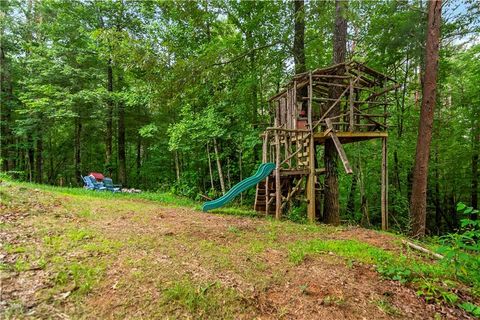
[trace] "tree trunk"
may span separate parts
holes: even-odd
[[[81,183],[80,179],[81,173],[82,175],[81,168],[81,142],[82,124],[81,119],[79,113],[75,119],[75,128],[74,149],[74,162],[75,180]]]
[[[423,83],[423,94],[420,118],[419,130],[417,143],[415,164],[413,178],[411,202],[412,226],[412,235],[416,237],[422,237],[425,235],[426,215],[426,199],[428,168],[430,144],[431,142],[435,102],[436,104],[436,93],[439,51],[441,15],[441,0],[428,2],[428,20],[425,59],[425,75]]]
[[[339,196],[337,162],[338,155],[335,147],[331,139],[327,139],[325,143],[324,162],[326,171],[325,180],[324,213],[324,218],[326,223],[337,225],[340,223]],[[333,63],[336,64],[344,62],[346,57],[346,47],[347,25],[347,21],[345,17],[348,3],[347,1],[336,0],[335,4],[336,8],[335,24],[333,46]],[[336,99],[341,95],[342,88],[338,86],[334,86],[330,92],[330,98]],[[331,116],[337,115],[340,111],[340,104],[331,111]]]
[[[123,102],[118,104],[118,176],[120,182],[123,186],[127,186],[126,162],[125,129],[125,106]]]
[[[29,182],[33,182],[34,178],[35,155],[34,142],[34,141],[31,133],[27,133],[27,144],[28,148],[27,152],[28,164]]]
[[[140,135],[138,135],[137,139],[136,166],[136,176],[137,186],[140,182],[140,177],[142,161],[142,139]]]
[[[37,133],[38,135],[36,139],[35,160],[35,182],[41,184],[43,181],[43,136],[41,128],[37,128],[38,132]],[[42,122],[41,120],[40,123]]]
[[[105,147],[106,145],[105,154],[105,164],[106,170],[109,176],[113,175],[112,174],[112,158],[113,124],[113,105],[114,107],[113,98],[113,73],[112,62],[109,58],[107,68],[107,90],[109,95],[107,99],[106,122],[106,126]]]
[[[180,166],[179,155],[177,150],[176,149],[174,154],[175,160],[175,165],[176,175],[177,183],[181,182],[180,181]]]
[[[294,40],[293,51],[295,67],[295,73],[301,73],[306,71],[305,46],[304,40],[305,28],[305,13],[304,0],[294,0]]]
[[[225,194],[225,185],[224,178],[221,165],[218,148],[217,140],[215,138],[213,139],[214,143],[214,149],[216,158],[217,166],[218,173],[220,181],[222,193]]]
[[[352,177],[351,185],[347,200],[346,213],[352,216],[352,218],[355,214],[355,198],[357,182],[357,178],[356,174],[353,174]]]
[[[207,153],[209,169],[210,182],[211,186],[211,190],[212,190],[216,189],[214,188],[213,173],[211,161],[210,151],[208,142],[207,144]]]
[[[476,209],[479,209],[478,204],[478,195],[479,175],[478,170],[479,172],[478,164],[479,160],[480,138],[480,131],[479,124],[480,122],[477,117],[476,122],[476,134],[474,131],[473,143],[472,166],[471,164],[472,171],[472,175],[471,202],[471,206]],[[479,216],[476,214],[472,214],[471,219],[475,220]]]

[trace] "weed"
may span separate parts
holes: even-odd
[[[395,316],[400,314],[399,310],[394,306],[387,300],[383,298],[377,300],[375,300],[374,303],[378,308],[386,314],[388,315]]]
[[[233,226],[229,226],[227,230],[229,231],[227,232],[230,232],[236,235],[240,235],[241,233],[240,229],[236,228],[238,227]]]
[[[333,306],[331,305],[341,306],[345,304],[345,299],[342,297],[335,296],[331,295],[326,295],[322,300],[322,304],[324,304],[326,306]]]

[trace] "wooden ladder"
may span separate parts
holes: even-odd
[[[266,213],[266,179],[257,184],[256,190],[256,194],[254,208],[255,211],[265,214],[275,214],[275,201],[273,200],[275,196],[275,186],[274,179],[270,178],[269,183],[270,201],[271,199],[269,211],[270,212]]]

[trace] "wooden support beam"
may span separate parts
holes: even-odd
[[[281,209],[281,201],[282,203],[281,194],[281,185],[280,168],[281,150],[279,132],[275,130],[275,140],[276,146],[275,144],[276,154],[276,159],[275,180],[275,185],[276,191],[275,189],[276,206],[275,215],[276,219],[280,219],[282,214]]]
[[[349,131],[353,132],[354,130],[354,96],[354,90],[353,85],[351,80],[350,82],[349,91],[349,105],[350,109],[349,116]]]
[[[308,122],[309,128],[310,130],[313,126],[312,125],[312,105],[313,93],[313,89],[312,72],[310,72],[309,75],[309,79],[308,98]]]
[[[388,230],[388,166],[387,143],[387,139],[385,136],[382,140],[382,155],[381,178],[381,210],[382,230]]]
[[[316,193],[315,186],[316,174],[315,170],[316,165],[315,160],[315,150],[314,137],[313,132],[310,134],[309,153],[309,173],[307,181],[307,196],[308,202],[307,215],[309,222],[315,222],[316,214],[316,209],[315,211],[316,203]]]
[[[332,122],[328,117],[325,121],[327,125],[327,128],[331,130],[329,134],[331,137],[337,150],[337,151],[342,162],[345,170],[347,174],[351,174],[354,172],[353,171],[350,165],[347,157],[342,145],[339,140],[335,133]]]

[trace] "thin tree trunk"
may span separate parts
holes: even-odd
[[[80,175],[82,174],[81,169],[81,142],[82,124],[79,113],[75,119],[75,128],[74,149],[74,165],[75,177],[75,181],[80,182]]]
[[[105,147],[106,145],[105,154],[105,166],[107,170],[108,175],[112,176],[112,152],[113,130],[113,109],[114,105],[113,100],[113,73],[112,62],[109,58],[107,66],[107,90],[109,94],[107,101],[106,120],[106,126]]]
[[[361,225],[364,226],[370,226],[369,212],[368,203],[368,199],[366,195],[365,188],[363,169],[362,170],[361,161],[360,163],[359,161],[357,171],[358,169],[358,182],[360,189],[360,198],[362,218],[361,219]]]
[[[210,152],[209,145],[207,142],[207,153],[209,169],[210,182],[211,186],[211,190],[215,190],[214,185],[213,176],[213,172],[212,168]]]
[[[325,143],[324,162],[326,171],[325,180],[324,213],[324,218],[326,223],[337,225],[340,223],[339,195],[337,161],[338,155],[336,149],[331,139],[327,139]],[[347,26],[346,13],[348,2],[346,1],[336,0],[335,4],[336,10],[333,49],[333,63],[336,64],[344,62],[346,57],[346,46]],[[330,97],[336,99],[341,95],[341,87],[334,86],[330,93]],[[337,115],[340,111],[340,107],[339,105],[331,111],[331,116]]]
[[[42,183],[43,181],[43,136],[41,128],[38,128],[37,136],[36,140],[35,159],[35,182],[38,183]],[[42,122],[41,119],[40,122]]]
[[[239,159],[239,169],[240,181],[244,180],[243,179],[243,175],[242,162],[242,151],[240,148]],[[243,203],[243,191],[240,195],[240,204],[242,207]]]
[[[472,175],[471,202],[471,206],[476,209],[478,209],[478,198],[479,172],[478,174],[479,168],[478,164],[479,162],[480,136],[480,130],[479,125],[480,121],[476,118],[476,134],[474,132],[473,143],[472,166],[471,164],[472,171]],[[479,216],[476,214],[472,214],[471,219],[475,220]]]
[[[231,189],[231,184],[230,167],[230,159],[231,158],[227,157],[227,180],[229,189]]]
[[[141,183],[140,182],[140,177],[142,161],[142,139],[140,135],[138,135],[137,139],[136,166],[136,176],[137,184]]]
[[[29,182],[32,182],[34,178],[35,155],[34,142],[31,133],[27,133],[27,138],[28,152],[27,150],[28,164]]]
[[[224,178],[221,165],[217,142],[216,138],[213,139],[214,145],[214,149],[216,158],[218,174],[219,176],[222,193],[225,194],[225,185]]]
[[[415,164],[413,178],[411,203],[412,225],[412,235],[416,237],[424,237],[426,229],[426,200],[428,169],[430,142],[431,144],[433,122],[436,99],[437,76],[438,68],[441,15],[441,0],[428,2],[428,21],[425,60],[425,74],[423,88],[423,94],[418,137],[417,143]]]
[[[441,224],[442,210],[440,200],[440,191],[439,172],[438,168],[439,164],[438,157],[438,144],[435,148],[435,170],[434,174],[435,178],[434,202],[435,208],[435,223],[436,231],[437,235],[440,235],[441,228]]]
[[[179,155],[177,150],[176,149],[174,154],[175,160],[175,162],[176,178],[178,184],[180,181],[180,164]]]
[[[118,170],[119,180],[122,185],[125,186],[127,185],[126,162],[126,157],[125,134],[125,107],[123,102],[118,104]]]
[[[346,213],[353,216],[355,213],[355,198],[357,183],[357,178],[356,174],[353,174],[352,177],[351,185],[347,200]]]

